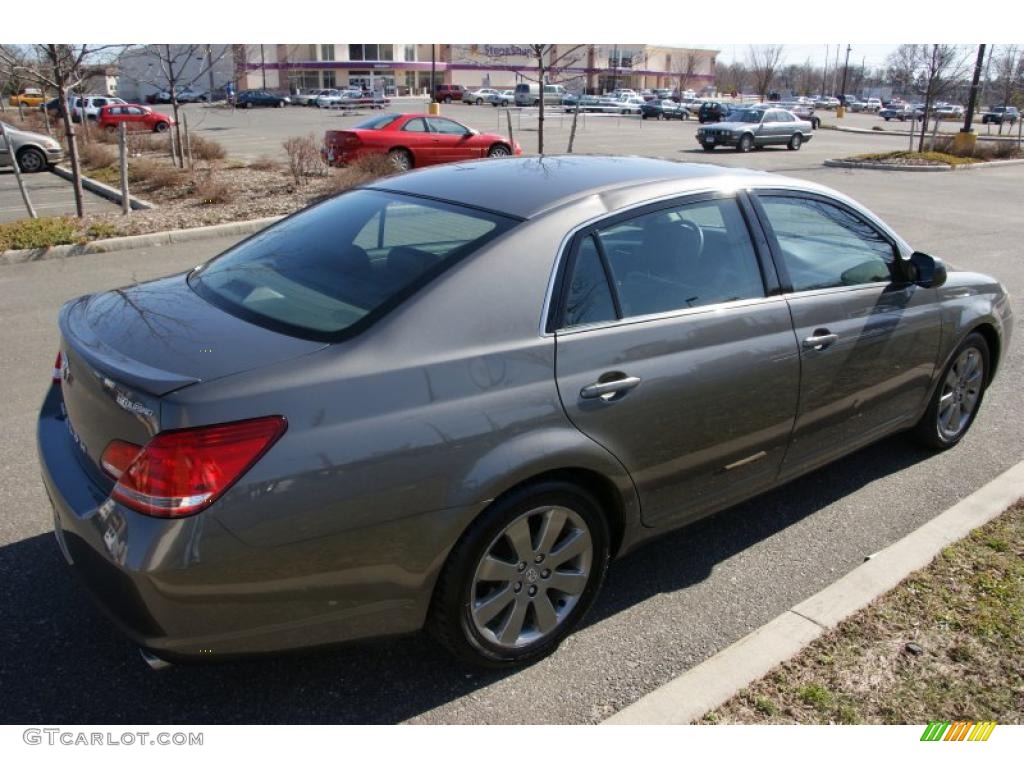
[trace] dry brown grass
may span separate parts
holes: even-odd
[[[88,169],[97,169],[115,165],[118,161],[116,152],[107,145],[98,143],[85,144],[79,148],[80,159],[84,167]]]
[[[365,174],[372,178],[384,177],[397,173],[397,170],[392,162],[386,154],[370,154],[361,156],[347,166],[349,168],[360,173]]]
[[[262,156],[256,160],[249,163],[247,167],[259,171],[279,170],[282,164],[266,156]]]
[[[195,192],[201,203],[214,205],[219,204],[231,203],[234,199],[234,191],[229,185],[217,180],[213,172],[203,174],[196,183]]]
[[[1000,723],[1021,723],[1024,719],[1024,579],[1024,503],[1018,502],[1001,516],[945,550],[926,568],[914,573],[894,589],[805,648],[797,657],[783,664],[718,709],[705,715],[704,722],[781,723],[925,723],[931,720],[994,720]]]
[[[165,163],[150,159],[139,159],[129,165],[130,181],[151,190],[162,187],[175,186],[183,184],[186,178],[186,173],[180,169],[176,168]]]

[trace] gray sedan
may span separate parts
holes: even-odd
[[[811,122],[800,119],[787,110],[776,108],[746,108],[732,111],[723,122],[702,126],[696,133],[697,140],[706,151],[712,151],[718,146],[731,146],[742,152],[771,145],[782,145],[792,150],[799,150],[803,143],[811,140],[813,133]]]
[[[43,171],[63,159],[63,149],[60,143],[47,135],[18,129],[8,123],[0,122],[0,167],[12,165],[12,157],[17,160],[19,169],[23,172],[28,173]]]
[[[60,310],[60,352],[38,421],[38,447],[59,550],[120,628],[145,650],[148,661],[222,658],[428,629],[451,651],[470,662],[499,667],[528,662],[552,651],[580,621],[599,592],[610,560],[657,536],[784,483],[893,433],[905,431],[931,449],[952,449],[968,432],[1010,342],[1012,316],[1003,286],[989,276],[952,270],[913,248],[868,210],[826,187],[775,175],[638,158],[568,156],[463,162],[381,179],[297,213],[187,273],[72,300]]]

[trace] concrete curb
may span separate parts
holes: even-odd
[[[240,222],[230,222],[222,224],[92,241],[87,243],[53,246],[48,248],[13,250],[0,253],[0,265],[4,265],[98,253],[105,253],[143,247],[148,247],[237,235],[242,235],[254,233],[284,218],[283,215]]]
[[[957,165],[899,165],[871,162],[860,162],[832,159],[828,159],[823,162],[826,167],[848,168],[887,171],[916,172],[940,172],[963,171],[994,167],[1002,167],[1018,165],[1024,165],[1024,159],[1001,160]]]
[[[887,136],[900,136],[907,137],[911,134],[909,130],[896,130],[886,129],[880,130],[857,128],[841,126],[834,124],[830,124],[831,129],[843,132]],[[1001,136],[986,134],[976,134],[978,141],[1010,141],[1014,142],[1018,141],[1016,136],[1005,135]],[[939,132],[940,136],[945,135],[949,136],[956,135],[946,132]],[[919,135],[919,131],[915,131],[914,136]],[[930,130],[925,134],[930,136]]]
[[[733,644],[604,721],[608,724],[686,724],[698,720],[708,711],[721,705],[750,683],[762,677],[777,665],[791,658],[815,639],[896,586],[911,573],[929,564],[942,549],[968,535],[971,531],[996,517],[1024,495],[1024,460],[902,539],[873,555],[847,575]]]
[[[120,205],[122,201],[121,191],[83,175],[81,179],[83,188]],[[150,210],[158,207],[154,203],[129,195],[129,205],[134,210]],[[73,173],[68,169],[55,165],[50,167],[50,171],[65,180],[73,181]]]

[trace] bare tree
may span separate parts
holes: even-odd
[[[923,65],[917,76],[917,89],[924,94],[924,113],[918,145],[918,152],[924,151],[924,143],[928,120],[933,104],[964,78],[968,68],[969,53],[957,45],[936,44],[921,47],[928,50],[923,58]]]
[[[1012,105],[1024,95],[1024,50],[1015,45],[1007,45],[1002,47],[998,55],[992,63],[995,69],[993,86],[997,95],[999,105]]]
[[[84,198],[75,129],[68,107],[68,96],[84,79],[87,67],[98,60],[101,54],[123,49],[121,45],[61,44],[33,44],[25,48],[26,57],[22,62],[13,59],[7,49],[0,49],[0,65],[21,72],[48,88],[56,92],[58,108],[64,128],[71,167],[73,188],[77,217],[84,217]]]
[[[157,65],[151,74],[140,76],[140,81],[157,88],[165,89],[169,93],[174,121],[175,142],[178,148],[178,154],[176,161],[181,168],[185,166],[178,97],[180,88],[184,86],[190,86],[212,71],[214,67],[225,55],[227,48],[223,47],[218,55],[214,55],[208,45],[196,44],[154,44],[144,46],[136,53],[153,58]]]
[[[754,90],[762,99],[766,99],[778,68],[782,61],[785,46],[779,45],[768,45],[758,46],[750,45],[747,60],[754,86]]]
[[[523,73],[518,73],[528,80],[535,80],[539,85],[540,92],[539,99],[538,124],[538,155],[544,155],[544,148],[545,95],[544,86],[558,80],[561,70],[577,62],[586,45],[579,45],[573,46],[563,51],[558,51],[556,44],[528,44],[532,59],[536,61],[536,77]]]
[[[886,68],[885,77],[895,90],[901,95],[906,96],[915,87],[918,73],[927,54],[927,46],[912,44],[902,44],[886,57]]]
[[[716,87],[719,92],[724,93],[732,93],[730,92],[742,93],[750,79],[750,74],[745,64],[741,62],[732,62],[724,67],[720,66],[716,68]]]
[[[686,90],[690,80],[693,78],[700,60],[699,54],[694,51],[687,51],[676,63],[674,68],[678,81],[678,92],[680,95]]]

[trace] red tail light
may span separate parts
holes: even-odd
[[[264,455],[286,430],[287,422],[283,417],[273,416],[218,425],[169,431],[158,434],[142,448],[122,441],[113,441],[104,451],[101,462],[105,470],[118,481],[111,495],[115,500],[141,513],[162,517],[180,517],[202,510],[214,502]]]
[[[58,351],[54,365],[52,381],[58,384],[62,381],[62,352]]]

